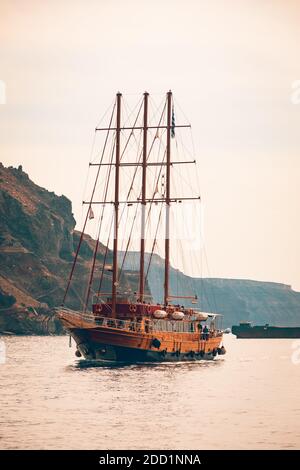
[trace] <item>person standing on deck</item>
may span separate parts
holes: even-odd
[[[205,325],[203,331],[203,338],[206,340],[210,339],[209,338],[209,330],[207,326],[208,325]]]

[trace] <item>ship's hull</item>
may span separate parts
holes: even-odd
[[[114,345],[107,343],[93,342],[89,340],[81,341],[82,337],[81,332],[79,330],[70,332],[75,341],[78,341],[77,347],[81,354],[85,359],[109,362],[131,363],[154,362],[171,362],[205,360],[212,360],[215,356],[212,352],[199,354],[197,353],[192,354],[173,352],[157,351],[149,349],[144,349],[118,345]],[[83,336],[86,336],[84,332]]]
[[[237,336],[237,338],[253,339],[256,338],[264,339],[270,338],[268,339],[275,338],[281,339],[288,338],[300,338],[300,327],[283,327],[261,326],[246,327],[240,326],[232,326],[232,333]]]
[[[75,341],[77,346],[76,356],[92,360],[115,362],[157,362],[172,361],[172,362],[214,359],[218,355],[225,354],[225,349],[222,345],[222,331],[218,330],[212,331],[208,334],[202,334],[195,330],[195,325],[190,322],[185,325],[192,328],[186,331],[172,331],[161,330],[157,325],[127,321],[116,319],[99,317],[95,319],[93,315],[83,315],[64,309],[60,309],[57,313],[65,328]],[[172,323],[164,322],[171,327]]]
[[[153,347],[153,338],[145,337],[145,335],[136,333],[127,333],[98,328],[92,328],[86,329],[68,327],[68,331],[76,342],[77,349],[84,359],[113,362],[127,362],[131,363],[150,362],[173,362],[188,361],[211,360],[221,353],[220,345],[221,341],[220,337],[199,341],[180,341],[177,348],[171,347],[171,343],[176,344],[176,338],[166,338],[166,335],[158,334],[154,337],[161,343],[158,348]]]

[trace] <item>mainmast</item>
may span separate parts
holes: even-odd
[[[140,272],[139,293],[139,297],[141,302],[143,302],[144,298],[145,281],[144,274],[145,252],[145,225],[146,203],[146,180],[147,158],[147,144],[148,122],[148,97],[149,95],[146,91],[144,94],[144,109],[143,132],[143,147],[142,170],[142,181],[141,204],[141,208],[142,212],[141,217],[141,230],[140,253]]]
[[[170,90],[167,94],[167,136],[166,159],[166,196],[165,203],[166,201],[165,241],[165,269],[164,292],[164,303],[166,307],[168,305],[169,287],[169,275],[170,253],[170,185],[171,151],[171,128],[172,106],[172,93]]]
[[[121,99],[122,95],[119,91],[117,94],[117,107],[116,130],[116,148],[115,171],[115,187],[114,210],[114,232],[113,255],[113,264],[112,287],[112,317],[116,317],[116,302],[118,282],[118,239],[119,207],[119,180],[120,158],[120,144],[121,122]]]

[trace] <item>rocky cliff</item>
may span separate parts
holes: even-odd
[[[61,304],[80,234],[74,230],[75,224],[70,201],[64,196],[58,196],[34,184],[22,168],[6,168],[0,163],[0,331],[7,331],[19,333],[36,333],[60,331],[53,314],[53,308]],[[70,308],[81,308],[87,285],[84,281],[88,278],[95,241],[86,234],[82,244],[67,303]],[[124,274],[124,282],[133,289],[136,287],[136,275],[132,273]],[[104,248],[100,244],[95,270],[101,270]],[[106,291],[111,289],[111,273],[105,272],[103,287]],[[111,262],[111,253],[109,252],[107,262]],[[96,279],[93,288],[97,290]]]

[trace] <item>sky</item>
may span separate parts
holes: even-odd
[[[79,229],[82,221],[82,204],[95,127],[119,90],[126,96],[139,96],[146,90],[158,98],[171,88],[177,101],[192,125],[204,216],[204,235],[209,268],[202,274],[215,277],[240,278],[282,282],[300,291],[300,203],[299,192],[300,170],[300,102],[295,95],[300,79],[299,45],[300,41],[300,1],[282,0],[187,0],[183,1],[91,0],[0,0],[0,142],[1,160],[4,165],[21,165],[36,183],[71,199]]]

